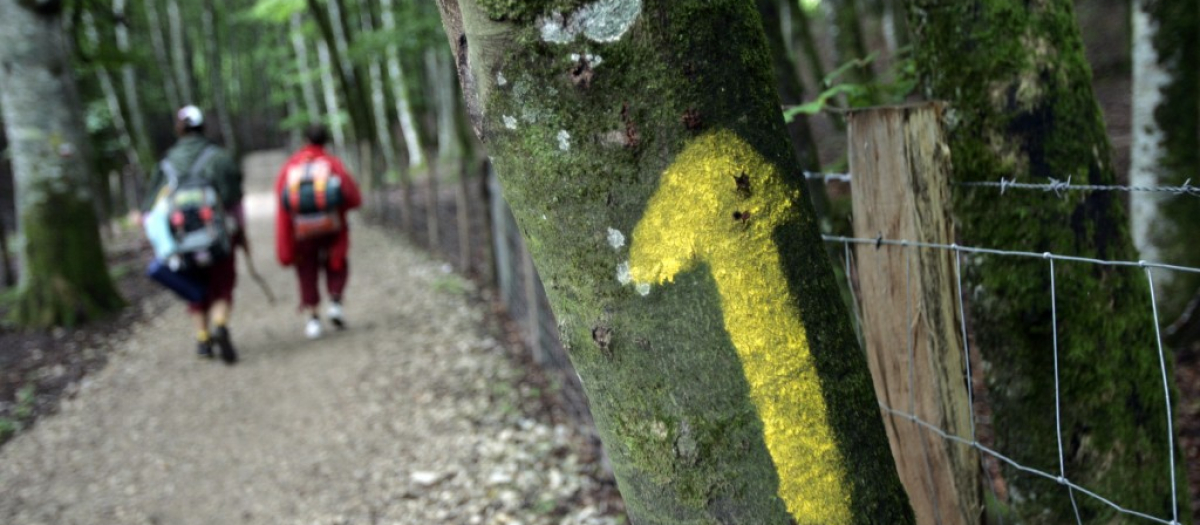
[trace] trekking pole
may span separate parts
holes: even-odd
[[[245,252],[246,257],[245,259],[248,272],[251,277],[257,284],[266,296],[270,305],[274,305],[276,300],[274,295],[265,281],[258,273],[254,265],[252,256],[249,245],[248,238],[242,244],[243,251]]]

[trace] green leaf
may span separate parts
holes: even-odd
[[[257,0],[245,13],[252,19],[278,23],[286,22],[293,14],[301,12],[307,9],[305,0]]]

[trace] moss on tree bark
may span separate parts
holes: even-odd
[[[952,106],[950,135],[957,181],[996,181],[1002,177],[1028,183],[1070,179],[1079,184],[1112,184],[1115,179],[1101,115],[1091,88],[1091,78],[1070,1],[975,0],[960,2],[919,0],[910,4],[916,59],[928,96],[948,100]],[[1062,442],[1067,478],[1127,508],[1167,519],[1173,516],[1166,409],[1146,279],[1142,270],[1059,262],[1056,269]],[[987,361],[997,449],[1023,465],[1058,474],[1059,462],[1055,420],[1054,331],[1051,321],[1050,272],[1047,262],[980,255],[967,260],[968,288],[978,290],[971,300],[975,340]],[[963,243],[994,248],[1057,253],[1116,260],[1137,260],[1128,233],[1125,208],[1111,192],[1027,193],[999,197],[992,191],[961,189],[956,192],[955,211]],[[1011,491],[1008,502],[1026,523],[1058,524],[1076,521],[1068,490],[1053,481],[1005,468],[1005,477]],[[1121,520],[1114,510],[1095,499],[1075,493],[1084,523],[1107,523]],[[1187,501],[1181,455],[1176,455],[1178,494]],[[1186,502],[1177,514],[1187,521]]]
[[[0,99],[5,115],[5,127],[11,147],[16,184],[19,225],[24,237],[20,282],[13,317],[19,325],[30,327],[71,326],[119,308],[124,305],[108,274],[96,218],[91,203],[85,135],[61,31],[59,9],[31,10],[14,3],[0,3]]]
[[[502,184],[544,282],[566,346],[583,383],[631,515],[635,523],[910,523],[911,513],[893,466],[864,358],[857,345],[833,277],[779,109],[770,56],[753,3],[734,1],[487,2],[439,0],[475,125],[493,155]],[[772,407],[771,395],[785,401],[791,394],[763,384],[807,389],[827,408],[826,417],[782,428],[802,438],[814,427],[828,428],[833,443],[829,476],[801,490],[780,489],[790,483],[775,471],[801,446],[791,448]],[[783,335],[805,341],[804,352],[785,346],[756,356],[790,365],[802,360],[815,379],[802,385],[798,377],[761,378],[741,339],[748,326],[785,311],[803,330]],[[741,289],[780,299],[785,307],[757,312],[730,305],[730,283],[761,270],[780,275],[775,289]],[[648,227],[647,207],[666,213],[706,210],[705,214]],[[668,231],[692,238],[677,259],[655,259],[656,249],[679,240]],[[666,188],[694,176],[694,185],[679,186],[708,200],[661,206],[679,196]],[[702,259],[748,241],[744,268],[738,261]],[[804,498],[826,490],[841,494],[822,505]],[[752,332],[769,340],[780,337],[768,328]],[[648,247],[639,261],[630,246]],[[655,269],[678,268],[668,277]]]

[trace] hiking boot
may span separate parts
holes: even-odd
[[[341,306],[340,302],[335,301],[330,303],[327,313],[327,315],[334,326],[339,329],[345,328],[342,306]]]
[[[318,339],[322,334],[322,329],[320,321],[317,317],[312,317],[306,322],[305,329],[305,336],[309,339]]]
[[[213,332],[213,341],[219,350],[221,359],[228,364],[232,364],[236,362],[238,358],[236,352],[230,340],[228,329],[223,326],[219,326]]]
[[[210,359],[214,357],[211,340],[207,340],[203,341],[197,341],[197,354],[199,358],[206,359]]]

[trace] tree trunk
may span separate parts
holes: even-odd
[[[902,48],[909,45],[910,41],[908,27],[902,10],[897,8],[897,3],[901,0],[880,0],[882,11],[880,22],[885,43],[888,52],[888,56],[895,60]]]
[[[860,24],[860,11],[857,0],[832,0],[822,2],[826,10],[835,56],[836,65],[840,66],[851,61],[865,59],[869,53],[866,46]],[[870,63],[862,66],[851,67],[846,72],[840,83],[864,84],[873,78],[873,67]]]
[[[1168,420],[1145,273],[1115,267],[1073,263],[1056,265],[1057,323],[1052,323],[1050,271],[1045,261],[993,256],[967,257],[965,290],[972,290],[974,340],[988,362],[988,386],[993,406],[996,449],[1018,463],[1065,474],[1074,483],[1126,507],[1164,519],[1187,513],[1172,507],[1172,474],[1185,494],[1183,471],[1169,469]],[[953,3],[919,0],[910,5],[915,57],[927,95],[950,101],[950,134],[956,181],[1012,179],[1025,183],[1072,179],[1077,184],[1112,184],[1115,180],[1110,150],[1070,0],[1029,3],[1017,0],[972,0]],[[998,249],[1045,251],[1109,260],[1137,260],[1128,232],[1126,212],[1112,192],[1008,193],[963,188],[956,192],[955,209],[963,243]],[[1053,480],[1026,474],[1005,465],[1005,478],[1014,497],[1007,502],[1026,524],[1076,523],[1071,492]],[[1076,491],[1073,497],[1087,523],[1122,522],[1112,507]],[[1061,408],[1062,455],[1057,444],[1056,399]],[[1057,338],[1059,376],[1055,376],[1054,334]]]
[[[398,165],[395,143],[391,138],[388,126],[389,119],[387,114],[386,93],[383,83],[382,68],[378,57],[370,57],[368,68],[370,83],[371,100],[376,134],[379,138],[378,145],[384,159],[384,166],[382,170],[374,170],[374,172],[365,174],[368,185],[368,189],[373,191],[381,187],[387,173],[392,173]],[[374,29],[369,9],[363,6],[360,11],[360,18],[363,34],[373,33]]]
[[[207,71],[209,79],[213,105],[217,116],[225,148],[236,158],[237,152],[237,143],[232,124],[232,116],[227,105],[226,90],[226,83],[224,77],[223,54],[218,46],[221,40],[218,33],[217,13],[221,11],[215,6],[215,0],[205,0],[203,5],[202,22]]]
[[[130,131],[126,123],[118,94],[109,71],[103,64],[95,64],[95,72],[119,142],[127,164],[140,172],[140,160]],[[91,13],[84,12],[83,19],[84,31],[93,49],[99,49],[101,45],[100,37]],[[101,201],[105,203],[103,216],[112,217],[117,211],[110,193]]]
[[[648,0],[591,4],[562,15],[538,12],[536,1],[495,2],[438,0],[474,126],[487,144],[551,302],[564,343],[583,383],[633,523],[743,523],[766,524],[912,523],[912,515],[895,471],[865,361],[842,303],[780,114],[769,51],[753,4],[737,0]]]
[[[1135,0],[1133,10],[1133,123],[1134,143],[1131,153],[1130,184],[1136,186],[1179,186],[1189,179],[1200,181],[1196,171],[1200,164],[1200,4],[1194,1]],[[1133,237],[1143,259],[1187,266],[1200,266],[1200,245],[1194,242],[1191,228],[1200,223],[1200,210],[1193,196],[1133,191],[1130,196]],[[1164,323],[1178,317],[1189,300],[1200,291],[1200,274],[1165,272],[1155,278],[1156,295]]]
[[[437,140],[437,155],[442,163],[461,155],[462,146],[459,141],[457,123],[455,119],[456,107],[454,100],[457,94],[454,84],[453,74],[448,58],[440,48],[436,49],[431,47],[425,50],[424,54],[428,91],[431,95],[437,126],[436,132]]]
[[[302,17],[300,13],[291,15],[290,24],[290,33],[291,41],[296,57],[297,68],[300,78],[299,84],[303,95],[304,105],[309,121],[315,122],[321,118],[322,113],[314,85],[319,81],[319,77],[311,72],[306,41],[303,31]]]
[[[138,79],[133,60],[128,59],[121,67],[122,88],[135,148],[138,154],[139,161],[133,168],[136,179],[135,187],[140,190],[140,184],[146,178],[143,167],[150,164],[152,159],[150,142],[145,125],[145,117],[142,109],[141,98],[138,92]],[[130,53],[131,48],[128,28],[129,20],[126,10],[126,0],[113,0],[113,15],[116,19],[115,34],[118,51],[124,54]],[[140,199],[140,193],[135,196]]]
[[[339,151],[344,153],[348,146],[345,134],[345,128],[338,99],[334,78],[334,67],[328,45],[322,41],[317,43],[318,56],[321,75],[321,81],[325,99],[326,115],[335,145]]]
[[[163,36],[163,25],[157,7],[158,0],[144,0],[143,3],[145,7],[153,51],[159,71],[162,76],[165,88],[167,100],[173,110],[182,106],[180,91],[174,77],[173,68],[168,53],[168,48]]]
[[[186,38],[186,30],[184,26],[178,0],[167,0],[167,12],[171,59],[176,82],[178,86],[182,104],[198,104],[193,88],[194,78],[191,69]]]
[[[19,225],[24,237],[18,300],[13,313],[16,323],[29,327],[71,326],[122,307],[123,303],[112,283],[105,266],[98,226],[91,202],[85,133],[62,32],[60,10],[43,7],[36,12],[15,1],[0,2],[0,95],[12,157]]]
[[[407,90],[407,81],[402,69],[397,46],[393,43],[389,43],[386,51],[389,77],[395,102],[397,115],[409,158],[409,166],[413,168],[419,167],[424,164],[423,151],[419,135],[415,125]],[[393,0],[381,0],[381,21],[383,29],[389,35],[396,31],[395,15],[393,9]]]
[[[333,71],[345,97],[345,103],[349,114],[351,127],[354,132],[355,140],[375,140],[371,114],[369,104],[370,96],[368,86],[357,80],[365,76],[356,72],[349,58],[349,40],[348,31],[342,16],[343,8],[338,0],[329,0],[323,9],[320,0],[307,0],[309,10],[320,29],[327,48],[328,59],[332,62]]]

